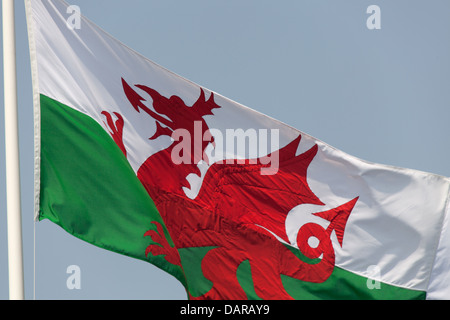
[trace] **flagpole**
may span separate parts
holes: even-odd
[[[7,199],[7,214],[8,248],[9,284],[9,290],[10,300],[24,300],[24,288],[22,234],[21,211],[20,178],[18,128],[17,101],[16,49],[15,36],[14,0],[2,0],[3,20],[3,46],[4,68],[4,86],[5,130],[6,175]]]

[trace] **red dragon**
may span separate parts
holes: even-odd
[[[124,92],[132,107],[138,112],[145,111],[156,123],[157,129],[151,140],[164,136],[170,136],[178,129],[183,129],[194,135],[194,123],[202,123],[202,136],[210,137],[199,144],[192,143],[190,153],[191,163],[175,164],[171,157],[173,149],[181,142],[176,140],[167,148],[150,156],[138,170],[137,175],[155,204],[174,243],[173,248],[164,237],[163,228],[158,222],[153,222],[157,228],[146,233],[156,243],[147,247],[146,255],[164,255],[168,262],[183,268],[178,249],[200,247],[213,247],[203,258],[201,266],[204,277],[212,282],[212,288],[198,298],[190,295],[190,299],[247,299],[246,294],[238,281],[236,273],[239,266],[246,261],[250,264],[254,291],[260,299],[292,299],[283,286],[281,275],[317,284],[326,281],[331,275],[335,266],[335,252],[330,238],[333,231],[342,247],[346,223],[358,199],[354,199],[336,208],[314,214],[330,223],[327,228],[315,223],[305,223],[298,232],[297,245],[302,254],[310,259],[318,259],[315,263],[306,262],[287,247],[290,242],[286,233],[286,217],[293,208],[302,204],[325,205],[311,190],[307,182],[307,170],[319,150],[317,145],[300,155],[295,155],[301,140],[301,135],[286,146],[276,151],[279,161],[278,173],[271,175],[261,175],[261,169],[269,165],[262,158],[231,163],[213,163],[205,174],[200,191],[194,199],[187,197],[182,188],[190,185],[186,178],[191,173],[201,174],[197,164],[201,161],[210,162],[205,152],[208,143],[215,143],[204,117],[213,115],[213,110],[221,108],[215,101],[213,92],[207,100],[204,90],[200,88],[200,96],[192,106],[187,106],[181,98],[175,95],[167,98],[148,86],[142,85],[134,86],[152,98],[153,111],[143,103],[147,101],[122,78]],[[114,121],[111,114],[105,111],[106,122],[113,139],[127,157],[127,152],[122,139],[124,123],[123,117],[118,113],[114,113],[118,120]],[[319,241],[316,247],[310,246],[308,241],[312,236]]]

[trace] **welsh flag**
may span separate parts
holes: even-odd
[[[60,0],[26,0],[35,102],[36,177],[35,182],[36,220],[48,219],[74,236],[99,247],[152,263],[176,277],[185,286],[188,299],[450,299],[450,256],[449,203],[450,179],[432,174],[371,163],[358,159],[304,133],[241,105],[190,81],[152,62],[116,40],[82,16],[80,28],[69,28],[67,21],[68,4]]]

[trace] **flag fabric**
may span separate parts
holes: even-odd
[[[302,132],[248,108],[183,78],[142,56],[115,39],[83,16],[78,29],[68,26],[68,4],[60,0],[26,0],[35,108],[35,204],[37,220],[48,219],[73,235],[96,246],[149,262],[170,273],[183,284],[190,299],[450,299],[450,256],[449,203],[450,179],[433,174],[372,163],[358,159]]]

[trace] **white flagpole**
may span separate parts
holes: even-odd
[[[6,166],[7,208],[8,248],[9,276],[9,294],[11,300],[24,300],[24,288],[22,234],[21,211],[20,180],[19,151],[18,126],[17,103],[16,47],[15,36],[14,0],[2,0],[3,20],[3,40],[4,74],[5,141]]]

